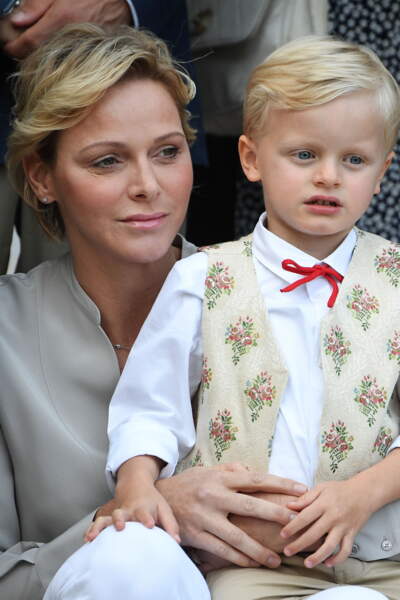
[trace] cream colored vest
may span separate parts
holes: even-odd
[[[346,276],[341,285],[335,305],[321,321],[321,358],[326,386],[326,393],[320,432],[320,456],[316,480],[345,479],[375,463],[385,456],[392,441],[399,433],[399,397],[395,390],[400,371],[400,247],[374,235],[358,231],[356,247]],[[262,471],[267,471],[279,406],[288,378],[287,369],[280,355],[279,346],[273,335],[266,304],[259,291],[252,256],[252,235],[235,242],[230,242],[207,249],[209,265],[205,286],[203,314],[203,338],[204,360],[201,386],[197,398],[197,441],[195,447],[184,460],[181,468],[196,465],[211,465],[225,462],[240,461]],[[307,404],[307,389],[303,400]]]

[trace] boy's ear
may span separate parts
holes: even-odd
[[[255,142],[245,135],[241,135],[239,139],[238,146],[239,154],[242,167],[245,174],[248,179],[253,182],[258,181],[261,179],[257,164],[257,154]]]
[[[374,194],[378,194],[380,191],[380,185],[383,178],[393,159],[395,155],[395,154],[392,150],[387,156],[381,170],[379,175],[378,178],[374,192]]]
[[[51,168],[41,159],[37,153],[33,153],[23,159],[23,166],[25,174],[30,186],[39,200],[46,197],[46,203],[54,202],[55,199],[53,189],[51,173]]]

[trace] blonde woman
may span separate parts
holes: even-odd
[[[0,508],[0,598],[39,600],[58,567],[82,544],[84,534],[94,515],[109,515],[114,505],[105,482],[106,432],[108,404],[129,351],[171,267],[180,258],[192,253],[195,247],[175,236],[184,218],[192,183],[192,170],[188,144],[194,137],[185,107],[194,92],[192,82],[172,63],[165,45],[153,36],[125,27],[110,35],[94,25],[74,25],[62,30],[23,62],[16,83],[15,121],[8,147],[8,168],[17,191],[32,206],[44,230],[53,238],[67,236],[72,252],[58,260],[44,263],[26,275],[4,276],[0,281]],[[182,542],[225,556],[237,564],[266,563],[277,556],[238,530],[227,518],[227,513],[248,514],[287,522],[289,511],[235,492],[241,490],[254,491],[269,488],[280,492],[290,491],[294,483],[274,477],[258,478],[238,465],[219,470],[194,469],[158,484],[179,520]],[[209,597],[201,576],[172,537],[157,529],[151,555],[162,587],[145,589],[152,599],[167,598],[165,590],[179,589],[185,599]],[[129,553],[113,546],[114,566],[130,577],[124,599],[140,597],[132,587],[132,559],[138,572],[147,573],[139,561],[147,562],[133,530],[127,531]],[[91,597],[100,599],[96,590]]]

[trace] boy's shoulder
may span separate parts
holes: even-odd
[[[207,253],[211,257],[218,255],[230,255],[250,257],[252,256],[252,248],[253,234],[248,235],[243,237],[238,240],[220,243],[221,244],[215,244],[199,248],[199,251]]]
[[[387,250],[391,249],[398,256],[399,262],[399,269],[400,267],[400,244],[386,239],[379,235],[365,231],[356,227],[355,229],[357,236],[357,247],[359,251],[363,252],[371,253],[383,250]]]

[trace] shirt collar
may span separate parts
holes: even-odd
[[[357,234],[353,228],[339,246],[327,257],[322,261],[306,253],[269,231],[264,225],[266,218],[265,211],[260,217],[254,231],[253,240],[253,252],[256,259],[285,282],[290,283],[297,281],[300,275],[286,271],[282,268],[281,264],[283,259],[291,259],[302,266],[311,267],[322,262],[329,264],[334,269],[344,276],[348,269],[357,240]]]

